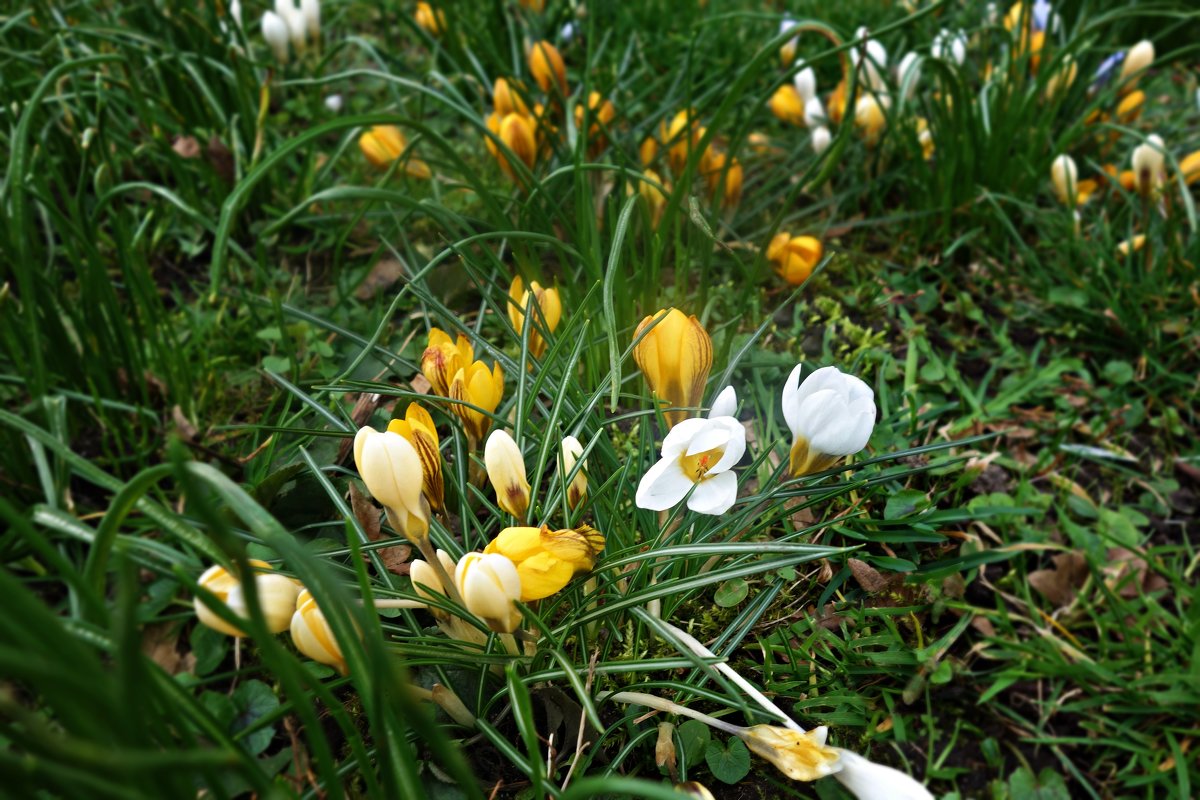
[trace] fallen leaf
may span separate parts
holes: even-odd
[[[179,648],[179,626],[173,623],[159,623],[146,626],[142,633],[142,652],[170,675],[177,675],[193,671],[196,660],[195,656],[191,651],[181,652]]]
[[[397,282],[404,275],[404,264],[398,260],[393,258],[381,258],[375,262],[367,276],[355,291],[355,298],[364,301],[372,299],[385,289]]]
[[[423,374],[418,373],[410,382],[410,386],[413,393],[424,395],[429,394],[432,388],[431,384]]]
[[[212,134],[207,144],[206,153],[207,159],[219,177],[227,184],[232,184],[236,176],[235,160],[231,151],[216,134]]]
[[[350,487],[350,496],[352,510],[370,541],[374,542],[393,537],[385,537],[382,532],[381,524],[383,511],[370,502],[351,482]],[[406,543],[393,546],[380,548],[375,551],[387,571],[400,576],[408,575],[411,565],[407,562],[412,552],[412,546]]]
[[[879,571],[865,562],[857,559],[848,559],[847,563],[854,578],[865,591],[872,594],[882,591],[888,587],[891,581],[889,577],[884,577]]]
[[[1028,575],[1028,582],[1053,605],[1057,608],[1065,607],[1074,601],[1079,588],[1085,583],[1089,570],[1086,559],[1081,552],[1071,551],[1052,557],[1053,568],[1036,570]]]
[[[172,409],[172,418],[177,432],[184,441],[191,443],[196,441],[199,434],[198,429],[186,417],[180,405],[176,404]]]
[[[198,141],[195,137],[189,136],[177,136],[172,145],[173,151],[181,157],[185,159],[194,159],[199,157],[201,149]]]
[[[1135,553],[1124,548],[1110,548],[1106,554],[1110,564],[1102,570],[1107,577],[1106,582],[1110,589],[1116,589],[1119,595],[1126,599],[1132,599],[1143,593],[1151,593],[1163,590],[1168,586],[1166,579],[1156,571],[1151,570],[1145,559]]]

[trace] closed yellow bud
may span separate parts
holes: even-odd
[[[1200,149],[1187,155],[1179,161],[1179,171],[1188,186],[1200,181]]]
[[[1074,82],[1078,74],[1078,65],[1073,57],[1067,55],[1063,57],[1059,67],[1047,80],[1044,92],[1044,96],[1047,101],[1055,99],[1061,92],[1065,92]]]
[[[866,95],[858,100],[855,110],[855,124],[859,129],[867,146],[872,147],[877,145],[887,122],[883,106],[878,98],[873,95]]]
[[[641,197],[646,202],[652,224],[657,227],[665,207],[667,198],[660,186],[665,186],[661,177],[654,170],[646,169],[643,173],[643,180],[639,181],[637,190]]]
[[[683,171],[692,149],[696,148],[704,134],[704,128],[700,126],[693,111],[685,109],[675,115],[668,126],[659,126],[662,140],[668,147],[668,159],[672,170],[677,176]]]
[[[1144,234],[1139,234],[1130,239],[1124,240],[1118,244],[1116,251],[1119,256],[1126,257],[1141,250],[1145,243],[1146,238]]]
[[[458,371],[471,363],[474,355],[471,343],[464,335],[459,334],[456,341],[452,341],[447,333],[437,328],[432,328],[428,336],[428,345],[422,356],[421,366],[422,372],[436,394],[443,397],[450,397],[449,384]]]
[[[576,573],[591,570],[605,544],[603,534],[585,525],[578,528],[553,531],[548,527],[512,527],[504,529],[485,549],[485,553],[503,555],[515,565],[521,582],[521,601],[528,602],[545,598],[561,590]]]
[[[615,108],[611,101],[603,98],[598,92],[593,91],[589,93],[587,108],[587,115],[591,122],[588,128],[586,137],[589,142],[589,152],[596,153],[602,148],[605,140],[604,133],[611,125],[615,117]],[[583,104],[575,104],[574,112],[576,129],[582,131],[584,123],[585,111]]]
[[[468,610],[485,622],[495,631],[501,633],[511,633],[520,625],[521,616],[513,601],[522,597],[522,585],[516,566],[505,556],[495,553],[470,552],[466,554],[457,564],[454,577],[457,588]]]
[[[560,473],[564,479],[570,479],[570,483],[567,488],[567,499],[569,507],[575,509],[586,500],[587,490],[586,461],[582,462],[576,472],[576,467],[583,453],[583,446],[575,436],[567,436],[562,440],[561,447],[562,462],[560,468]],[[574,477],[570,476],[575,471]]]
[[[361,477],[371,495],[388,510],[390,520],[408,540],[418,545],[428,537],[429,517],[429,502],[423,497],[424,471],[421,458],[413,444],[401,435],[390,430],[381,433],[370,427],[363,427],[357,433],[354,442],[354,458]]]
[[[444,480],[439,445],[440,441],[431,414],[416,402],[409,404],[405,414],[405,419],[394,419],[389,422],[388,431],[400,435],[412,444],[420,460],[423,474],[422,492],[433,510],[440,512],[444,509]]]
[[[544,355],[547,344],[540,331],[543,324],[548,332],[553,332],[560,322],[562,315],[562,304],[557,288],[545,289],[536,281],[532,281],[527,291],[520,276],[515,276],[510,287],[507,308],[510,321],[518,335],[523,335],[526,314],[530,307],[531,300],[536,302],[540,315],[534,313],[528,338],[528,347],[530,354],[539,359]]]
[[[348,670],[342,651],[324,615],[309,591],[305,589],[299,593],[290,623],[290,631],[295,646],[302,654],[319,663],[334,667],[344,676]]]
[[[417,25],[432,36],[439,37],[445,31],[446,25],[444,12],[439,9],[435,11],[429,3],[423,0],[417,3],[414,15],[414,20]]]
[[[249,565],[254,568],[253,576],[258,602],[268,629],[274,634],[287,629],[300,587],[295,580],[274,572],[268,563],[258,560],[249,560]],[[199,585],[214,595],[238,618],[248,621],[250,616],[242,581],[220,565],[215,565],[204,572],[198,580]],[[242,628],[231,625],[214,613],[198,595],[194,600],[194,609],[199,621],[208,627],[229,636],[241,637],[247,635]]]
[[[767,251],[767,257],[774,265],[777,273],[790,285],[798,286],[808,279],[823,256],[823,246],[820,240],[811,236],[801,236],[793,237],[788,233],[780,232],[772,239]]]
[[[845,112],[847,103],[848,87],[846,80],[843,78],[830,95],[826,104],[828,121],[836,125],[841,124],[845,116]]]
[[[517,176],[514,166],[513,157],[530,169],[534,166],[537,154],[537,145],[534,121],[531,117],[514,112],[500,117],[494,114],[489,118],[489,128],[492,128],[493,120],[497,120],[493,131],[512,154],[500,151],[492,145],[493,151],[502,169],[510,179],[516,180]]]
[[[519,91],[520,85],[515,82],[511,83],[503,77],[498,77],[494,82],[492,95],[494,111],[502,119],[506,114],[515,113],[528,116],[530,112],[528,107]]]
[[[449,398],[460,402],[453,404],[452,409],[462,421],[469,439],[476,445],[484,439],[491,424],[490,414],[497,408],[503,396],[504,380],[503,370],[498,362],[491,371],[482,361],[476,361],[458,371],[450,383]]]
[[[659,145],[658,141],[653,135],[645,138],[639,147],[639,159],[642,166],[647,167],[654,161],[657,156]]]
[[[550,92],[552,85],[557,87],[558,94],[564,98],[567,94],[567,86],[565,65],[560,52],[549,42],[544,40],[533,44],[527,55],[529,70],[535,81],[544,92]]]
[[[526,476],[525,466],[520,448],[508,433],[502,430],[495,430],[489,435],[484,447],[484,460],[488,477],[496,493],[498,505],[505,511],[520,520],[524,520],[529,506],[531,488]]]
[[[390,125],[375,126],[361,134],[359,141],[360,148],[370,163],[379,169],[386,169],[394,162],[402,158],[408,147],[406,139],[398,127]],[[410,156],[404,166],[405,172],[414,178],[427,179],[432,175],[425,161]]]
[[[1136,121],[1141,115],[1146,97],[1144,92],[1140,90],[1134,90],[1123,97],[1119,103],[1116,112],[1117,119],[1120,123],[1128,125]]]
[[[712,362],[712,345],[710,337],[696,317],[686,315],[674,307],[644,318],[635,332],[634,358],[656,397],[669,408],[663,412],[669,427],[692,415],[689,409],[700,405]]]
[[[724,178],[724,189],[722,195],[722,202],[725,207],[733,207],[739,203],[742,191],[743,179],[743,172],[741,164],[735,159],[729,160],[725,153],[716,153],[706,160],[702,166],[710,193],[716,191]],[[730,163],[726,172],[726,162]]]
[[[804,126],[804,110],[805,102],[793,85],[788,83],[782,85],[777,89],[768,102],[769,109],[778,119],[787,124],[797,126]]]
[[[535,13],[540,13],[544,10],[545,4],[545,0],[519,0],[519,4],[524,8]]]
[[[935,152],[936,146],[931,129],[929,127],[927,119],[923,117],[918,117],[916,126],[917,132],[918,142],[922,149],[923,156],[925,160],[930,160],[933,156]]]

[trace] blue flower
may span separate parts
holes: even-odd
[[[1110,81],[1124,61],[1126,56],[1126,51],[1118,51],[1104,60],[1097,69],[1093,78],[1092,85],[1092,91],[1097,91]]]
[[[1035,0],[1032,10],[1032,23],[1034,31],[1045,31],[1050,21],[1052,10],[1051,4],[1046,0]]]

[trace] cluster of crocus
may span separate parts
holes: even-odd
[[[400,162],[405,173],[411,177],[419,179],[430,179],[431,171],[426,163],[412,154],[405,136],[397,126],[391,125],[374,126],[360,135],[358,143],[363,154],[372,165],[380,169],[389,169],[395,162]]]
[[[552,333],[557,328],[562,316],[562,304],[557,288],[544,288],[536,281],[531,281],[527,290],[522,277],[516,276],[509,287],[507,310],[510,322],[519,336],[524,334],[526,323],[530,326],[528,336],[528,351],[534,358],[540,359],[545,352],[547,343],[541,331]]]
[[[634,503],[644,509],[664,511],[687,499],[688,507],[699,514],[722,515],[737,501],[737,479],[732,470],[746,451],[746,431],[736,416],[737,396],[732,386],[719,392],[706,419],[689,417],[689,410],[701,402],[712,361],[711,339],[698,320],[672,307],[644,319],[635,335],[634,356],[656,398],[667,406],[662,412],[670,428],[663,441],[660,460],[647,471],[640,482]],[[801,383],[801,365],[796,365],[783,389],[783,413],[793,437],[788,472],[796,478],[827,470],[865,447],[874,428],[876,412],[873,391],[860,379],[842,373],[834,367],[819,368]]]
[[[208,598],[197,595],[194,600],[194,612],[201,623],[223,634],[240,638],[246,636],[245,624],[249,622],[250,612],[246,602],[245,581],[252,580],[267,629],[273,634],[289,630],[297,650],[317,662],[331,666],[345,675],[347,664],[328,623],[309,592],[298,581],[274,571],[270,565],[260,560],[249,560],[248,565],[254,570],[250,576],[236,576],[220,564],[211,567],[198,578],[198,585],[225,606],[228,611],[244,624],[230,624],[213,610]]]
[[[290,57],[289,47],[301,58],[308,50],[319,46],[321,34],[320,0],[300,0],[298,8],[292,0],[275,0],[274,9],[264,12],[261,23],[263,37],[272,50],[277,61],[281,64],[287,64]]]
[[[450,410],[460,418],[473,450],[483,441],[491,425],[491,415],[499,405],[504,393],[504,371],[498,362],[490,369],[483,361],[474,359],[474,349],[468,338],[460,333],[455,341],[441,329],[433,328],[429,333],[427,346],[422,356],[421,369],[435,394],[453,400]]]
[[[639,156],[643,170],[643,179],[639,185],[639,192],[646,201],[652,220],[656,225],[668,193],[672,191],[670,182],[664,177],[668,175],[677,180],[683,176],[693,152],[697,151],[706,132],[693,109],[685,109],[676,113],[669,122],[665,119],[660,122],[657,136],[646,136],[639,149]],[[699,154],[696,173],[704,179],[708,191],[718,197],[724,207],[734,207],[740,202],[744,175],[741,163],[715,143],[710,143]]]
[[[773,237],[767,249],[766,257],[774,266],[776,271],[783,280],[794,286],[798,286],[808,279],[823,256],[823,244],[818,238],[806,235],[794,236],[786,232],[780,232]]]
[[[436,38],[441,36],[446,29],[446,20],[444,12],[440,8],[436,9],[424,0],[420,0],[415,6],[413,18],[415,24],[431,36]]]

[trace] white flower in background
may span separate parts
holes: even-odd
[[[295,6],[293,0],[275,0],[275,12],[286,24],[292,46],[298,55],[303,54],[307,47],[307,22],[303,11]]]
[[[950,61],[961,66],[965,61],[966,56],[967,38],[964,32],[942,29],[932,42],[931,53],[933,57]]]
[[[300,0],[300,12],[304,20],[308,36],[314,44],[320,42],[321,30],[320,28],[321,24],[320,0]]]
[[[232,0],[228,8],[230,16],[238,27],[242,27],[242,10],[240,0]]]
[[[905,98],[910,98],[915,91],[921,75],[921,57],[915,52],[909,51],[900,60],[895,71],[897,82],[901,88]],[[903,89],[907,82],[907,90]]]
[[[576,33],[576,25],[572,22],[567,22],[560,28],[560,40],[565,44],[570,44]]]
[[[259,604],[269,630],[273,633],[278,633],[288,628],[301,586],[291,578],[273,571],[272,567],[264,561],[252,560],[248,564],[254,569],[253,576]],[[224,603],[237,618],[248,622],[250,615],[243,586],[243,581],[218,564],[203,572],[197,583]],[[197,596],[194,600],[194,609],[199,621],[208,627],[230,636],[240,637],[246,635],[244,629],[231,625],[212,611],[206,601]]]
[[[1164,153],[1165,144],[1162,138],[1155,133],[1147,137],[1146,142],[1135,148],[1132,154],[1132,168],[1134,173],[1135,187],[1140,194],[1147,195],[1160,186],[1165,178]]]
[[[852,64],[857,69],[861,67],[862,73],[867,84],[875,92],[882,93],[887,91],[887,87],[881,73],[887,67],[888,59],[886,48],[877,40],[869,38],[869,30],[863,26],[857,29],[853,38],[857,40],[865,39],[865,44],[853,48],[849,51]]]
[[[726,386],[716,397],[713,402],[708,415],[709,419],[720,417],[735,417],[737,411],[738,401],[736,392],[733,386]]]
[[[832,141],[832,136],[830,130],[826,127],[822,125],[817,127],[812,130],[811,139],[811,144],[814,151],[817,155],[823,154],[828,148]]]
[[[793,80],[795,88],[802,99],[805,103],[816,98],[817,90],[816,76],[814,70],[809,66],[806,65],[795,74]]]
[[[688,508],[698,513],[717,515],[725,513],[735,502],[737,494],[737,478],[731,469],[745,453],[745,429],[734,417],[722,416],[709,419],[686,419],[676,424],[663,440],[661,460],[648,470],[639,484],[635,500],[637,507],[658,511],[669,509],[689,495]]]
[[[333,94],[326,96],[324,103],[325,107],[330,111],[334,113],[338,113],[342,110],[344,103],[343,98],[341,94]]]
[[[289,60],[289,31],[287,23],[276,13],[272,11],[266,11],[263,15],[261,24],[263,37],[272,50],[277,61],[281,64],[287,64]]]
[[[798,44],[798,36],[793,36],[782,45],[780,51],[781,58],[785,67],[790,66],[794,63]],[[792,30],[798,26],[798,22],[789,16],[785,16],[780,22],[779,31],[780,35],[785,34]]]
[[[803,114],[803,119],[805,126],[811,129],[818,127],[826,120],[826,112],[821,100],[817,97],[811,97],[805,104]]]
[[[846,374],[831,366],[818,369],[800,383],[801,365],[797,365],[786,382],[783,391],[783,410],[785,419],[794,438],[790,456],[790,471],[793,478],[829,469],[844,457],[859,452],[867,443],[874,428],[876,411],[872,389],[859,378]]]
[[[576,465],[582,457],[584,449],[582,444],[575,436],[566,436],[561,443],[561,474],[564,478],[569,477],[574,470],[575,474],[567,488],[567,498],[568,504],[572,509],[576,508],[586,499],[587,489],[587,463],[585,459],[576,472]]]

